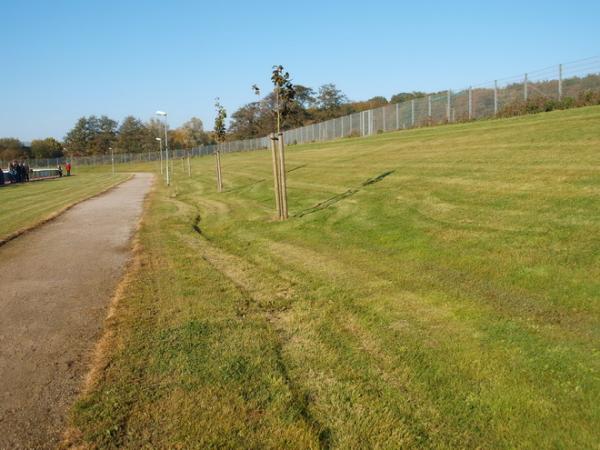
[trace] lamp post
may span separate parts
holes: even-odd
[[[114,159],[114,155],[113,148],[111,147],[109,147],[109,149],[111,152],[111,156],[112,172],[113,177],[115,173]]]
[[[154,139],[157,139],[155,140],[159,141],[160,162],[160,170],[161,176],[163,173],[163,167],[162,148],[162,139],[159,137],[158,137]]]
[[[165,152],[166,172],[166,176],[167,186],[171,185],[170,184],[169,163],[168,145],[167,122],[167,113],[159,110],[160,111],[156,111],[156,114],[164,117],[164,121],[165,143]]]

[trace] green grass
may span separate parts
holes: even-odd
[[[75,168],[75,174],[70,177],[64,177],[57,179],[39,181],[23,184],[7,185],[0,188],[0,242],[13,234],[29,228],[47,219],[66,207],[96,194],[123,180],[126,176],[118,173],[114,177],[107,173],[95,173],[91,170]]]
[[[107,327],[111,334],[94,384],[73,409],[72,419],[80,442],[99,447],[247,448],[598,448],[600,415],[600,300],[600,108],[594,107],[516,118],[422,129],[287,148],[290,221],[274,222],[270,154],[264,151],[223,155],[224,194],[215,193],[213,158],[194,159],[191,180],[176,160],[173,186],[159,186],[152,195],[140,234],[139,263]],[[364,181],[389,172],[381,181],[363,186]]]

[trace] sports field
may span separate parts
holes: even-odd
[[[194,159],[191,179],[178,160],[170,189],[158,182],[148,201],[136,251],[136,261],[110,318],[87,392],[73,409],[69,441],[98,447],[251,448],[597,448],[600,437],[600,117],[600,108],[593,107],[508,119],[428,128],[287,148],[290,221],[275,222],[270,153],[263,151],[223,155],[224,193],[216,194],[213,157]]]

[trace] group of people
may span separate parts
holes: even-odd
[[[7,182],[13,183],[17,183],[28,182],[30,179],[30,168],[26,160],[20,161],[15,160],[10,163],[8,169],[7,173],[0,169],[0,185],[4,184]]]
[[[8,170],[6,173],[0,166],[0,186],[5,184],[22,183],[27,182],[31,179],[37,180],[42,179],[54,178],[63,176],[63,169],[59,164],[56,169],[38,169],[34,172],[29,166],[27,160],[18,161],[16,160],[9,164]],[[71,176],[71,163],[67,161],[65,168],[67,176]]]

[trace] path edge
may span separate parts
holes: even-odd
[[[83,441],[81,431],[70,419],[72,412],[73,405],[92,390],[101,378],[104,370],[108,365],[109,347],[115,336],[114,328],[111,324],[111,319],[116,316],[117,309],[125,293],[126,289],[141,266],[142,258],[141,259],[142,249],[139,233],[144,223],[149,204],[156,191],[156,178],[154,175],[152,184],[144,198],[142,212],[133,232],[133,237],[130,241],[129,247],[130,255],[125,265],[119,281],[108,304],[107,312],[104,318],[100,336],[91,349],[87,352],[88,358],[87,368],[79,385],[79,390],[67,410],[66,425],[61,433],[62,437],[57,447],[58,450],[73,449],[87,449],[90,447]]]

